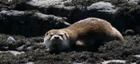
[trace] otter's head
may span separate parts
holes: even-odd
[[[44,44],[46,45],[47,51],[49,51],[52,52],[50,51],[54,52],[66,50],[70,48],[69,37],[68,33],[66,31],[62,30],[52,29],[54,30],[51,30],[47,32],[46,33],[44,39]]]

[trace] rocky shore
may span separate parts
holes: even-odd
[[[140,62],[140,21],[140,1],[138,0],[0,0],[0,64],[130,64],[134,63],[135,64],[139,64]],[[99,47],[97,51],[80,51],[62,52],[58,54],[54,54],[47,52],[43,45],[39,45],[43,42],[44,33],[50,29],[63,28],[68,26],[79,20],[83,19],[88,17],[96,17],[101,18],[107,20],[122,33],[126,40],[125,42],[114,41],[106,42],[106,44]]]

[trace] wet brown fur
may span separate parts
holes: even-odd
[[[86,46],[94,44],[95,45],[99,43],[96,41],[103,41],[118,40],[123,41],[124,39],[120,32],[115,28],[108,22],[105,20],[97,18],[89,17],[91,18],[84,19],[77,22],[73,24],[68,27],[61,29],[57,29],[53,32],[57,31],[57,32],[61,31],[65,31],[69,36],[69,40],[72,41],[69,43],[74,42],[76,43],[78,41],[81,43],[80,46],[85,46],[86,44]]]

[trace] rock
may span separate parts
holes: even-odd
[[[50,6],[58,5],[62,3],[64,1],[62,0],[30,0],[32,1],[28,1],[27,4],[29,4],[33,6],[45,7],[46,8]]]
[[[127,29],[126,32],[125,30],[123,34],[126,35],[134,35],[135,33],[135,31],[131,29]]]
[[[125,64],[127,62],[124,60],[110,60],[102,62],[102,64],[106,64],[113,63],[118,63]]]
[[[34,64],[34,62],[28,62],[25,64]]]
[[[98,17],[107,19],[111,19],[110,17],[113,17],[109,15],[112,15],[113,14],[118,10],[115,6],[108,2],[101,2],[93,3],[93,4],[88,6],[82,5],[74,5],[73,6],[74,2],[73,0],[65,0],[67,1],[57,0],[52,1],[46,0],[32,0],[27,3],[27,4],[33,7],[37,7],[37,9],[43,13],[47,14],[51,14],[64,17],[67,17],[69,21],[72,21],[69,23],[73,23],[81,19],[83,19],[90,16]],[[102,15],[104,15],[100,17],[98,14]],[[103,17],[105,16],[109,16],[109,17]],[[47,4],[48,3],[50,4]],[[101,6],[98,6],[99,5]]]
[[[0,51],[2,53],[7,53],[8,52],[14,55],[15,56],[16,56],[25,52],[12,51]]]
[[[128,29],[133,29],[135,32],[135,34],[138,34],[139,32],[140,31],[135,28],[138,27],[139,27],[140,23],[139,22],[140,18],[137,17],[140,15],[140,11],[139,13],[140,9],[140,6],[136,5],[124,5],[124,7],[122,7],[116,12],[114,16],[114,20],[113,25],[117,28],[122,31],[123,29],[124,31]]]
[[[17,48],[15,49],[19,51],[20,51],[24,50],[25,46],[26,45],[23,45]]]
[[[8,37],[6,42],[11,43],[15,43],[17,41],[11,36]]]
[[[71,24],[65,21],[67,19],[65,18],[59,17],[52,15],[48,15],[40,13],[35,13],[35,16],[39,17],[38,18],[43,20],[46,21],[50,19],[55,19],[53,20],[57,22],[54,22],[55,24],[59,24],[60,23],[64,24],[68,26]],[[52,22],[54,21],[50,21],[51,24],[51,22],[54,23]]]
[[[134,55],[134,57],[136,57],[140,58],[140,55]]]
[[[0,13],[1,15],[14,16],[18,16],[26,14],[24,13],[26,12],[14,10],[6,11],[7,10],[2,10]]]
[[[0,24],[0,32],[2,32],[10,34],[19,34],[24,35],[29,37],[30,36],[44,35],[45,32],[53,28],[62,28],[67,26],[71,24],[69,23],[65,20],[66,19],[62,17],[58,17],[53,15],[48,15],[41,13],[33,11],[22,11],[12,10],[8,11],[4,10],[0,12],[0,18],[1,16],[0,21],[1,19]]]
[[[128,0],[128,3],[131,4],[138,4],[139,2],[139,0]]]
[[[87,15],[87,17],[96,17],[100,18],[105,19],[112,23],[113,21],[111,20],[115,17],[113,17],[115,13],[116,13],[119,8],[118,8],[114,5],[108,2],[101,1],[99,2],[94,3],[89,6],[87,6],[87,11],[85,11]],[[84,14],[83,13],[83,15],[84,15]]]
[[[100,2],[94,3],[86,8],[88,9],[86,10],[97,10],[97,11],[106,13],[113,14],[119,9],[115,8],[115,6],[108,2],[104,2],[102,1]]]
[[[0,2],[0,10],[7,9],[13,9],[17,6],[16,5],[23,3],[24,3],[28,0],[0,0],[1,4]]]
[[[11,53],[7,52],[4,52],[0,53],[0,63],[2,64],[4,63],[9,64],[7,63],[11,64],[10,63],[18,64],[17,58],[15,57],[18,57],[14,55]]]
[[[140,52],[140,35],[139,37],[140,31],[140,22],[139,24],[140,16],[140,1],[138,0],[0,0],[0,33],[4,33],[0,35],[0,64],[47,64],[45,63],[52,64],[94,64],[103,63],[107,61],[110,63],[117,63],[136,64],[140,64],[140,60],[139,56]],[[41,45],[43,41],[43,36],[45,32],[51,29],[57,29],[66,27],[75,22],[82,19],[89,17],[96,17],[107,20],[116,28],[123,33],[125,40],[124,42],[116,41],[112,41],[108,42],[100,47],[99,47],[97,51],[79,51],[75,50],[70,52],[62,52],[58,54],[46,52],[45,46]]]
[[[116,41],[106,42],[106,44],[100,47],[99,50],[100,51],[78,51],[64,52],[57,54],[50,53],[46,51],[47,50],[40,45],[40,44],[42,41],[42,37],[34,37],[26,38],[28,37],[23,38],[22,36],[14,36],[14,37],[16,40],[16,44],[12,45],[9,45],[1,43],[1,41],[6,42],[6,40],[7,38],[9,35],[4,35],[0,34],[0,36],[4,37],[3,38],[0,38],[0,45],[4,44],[2,45],[4,46],[0,46],[0,50],[2,50],[1,47],[7,46],[9,47],[7,51],[6,52],[2,51],[0,54],[0,59],[3,59],[0,62],[1,63],[5,62],[6,63],[27,63],[32,62],[36,64],[41,63],[39,64],[52,63],[84,63],[88,64],[95,63],[93,64],[101,63],[105,63],[102,61],[109,61],[109,63],[125,63],[123,62],[130,63],[139,63],[140,58],[139,60],[138,56],[140,48],[139,46],[140,44],[140,37],[139,35],[135,36],[131,35],[127,36],[127,34],[125,37],[126,41],[122,42]],[[20,50],[16,51],[16,49],[20,47],[25,46]],[[29,47],[32,47],[32,49],[28,50]],[[6,37],[5,37],[2,36],[8,36]],[[21,41],[22,43],[22,44],[20,43]],[[12,60],[12,61],[10,60],[11,58]],[[114,60],[118,59],[117,60],[117,61]],[[14,51],[9,51],[12,50]],[[12,54],[14,53],[15,55]],[[136,56],[138,57],[133,57]],[[22,53],[23,52],[25,53]],[[23,54],[20,54],[21,53]],[[7,59],[9,60],[6,60]]]

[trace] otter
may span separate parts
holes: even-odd
[[[65,28],[59,29],[55,29],[49,30],[49,31],[45,33],[44,41],[44,45],[45,44],[48,51],[67,51],[74,48],[85,49],[91,49],[95,48],[100,45],[104,42],[113,40],[117,40],[124,41],[124,39],[121,33],[107,21],[102,19],[93,17],[89,17],[89,18],[84,19],[74,23],[74,24],[71,25]]]

